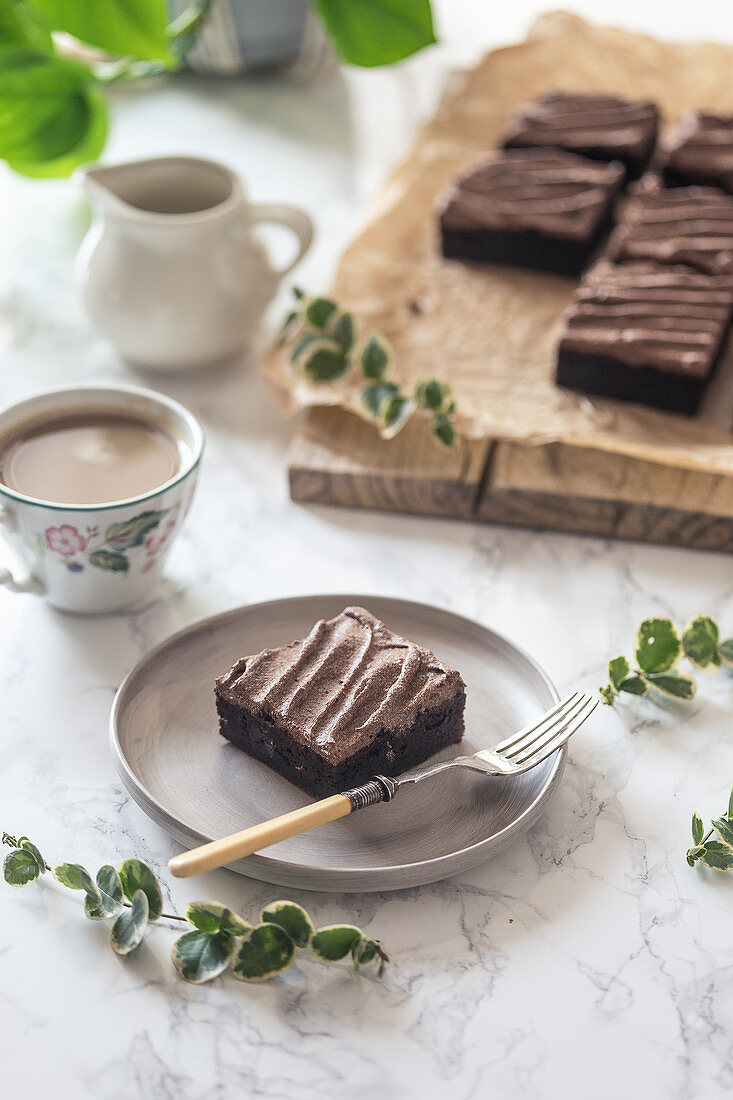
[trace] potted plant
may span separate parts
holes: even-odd
[[[286,60],[297,52],[304,25],[306,0],[199,0],[172,17],[166,0],[0,0],[0,155],[16,172],[35,177],[68,176],[78,165],[98,159],[106,142],[108,109],[104,88],[113,83],[180,69],[199,32],[224,9],[235,18],[233,33],[239,42],[249,19],[253,41],[260,41],[259,62]],[[436,41],[429,0],[311,0],[312,6],[341,59],[356,65],[375,66],[393,63]],[[282,34],[271,39],[278,47],[266,50],[266,38],[256,39],[264,18],[274,28],[279,18]]]

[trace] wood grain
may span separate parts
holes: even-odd
[[[423,422],[411,421],[393,441],[382,441],[373,427],[351,413],[338,409],[316,408],[306,414],[292,441],[288,457],[291,497],[301,503],[326,503],[399,512],[407,512],[468,519],[474,515],[490,445],[487,441],[466,442],[455,454],[438,447]]]
[[[302,503],[322,503],[398,512],[468,519],[729,552],[733,552],[733,476],[646,461],[595,448],[560,442],[538,445],[509,442],[471,441],[455,454],[437,448],[425,423],[414,419],[396,439],[385,444],[372,427],[342,409],[310,409],[293,437],[288,458],[292,499]]]

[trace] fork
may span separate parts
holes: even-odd
[[[460,756],[411,769],[394,778],[376,774],[364,784],[218,840],[210,842],[174,857],[169,862],[170,872],[177,877],[187,877],[211,870],[369,806],[391,801],[403,789],[455,768],[465,768],[490,776],[515,777],[533,769],[562,747],[596,709],[599,701],[584,693],[575,692],[550,709],[537,721],[499,743],[492,750],[481,750],[470,756]]]

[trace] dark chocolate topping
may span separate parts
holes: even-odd
[[[688,264],[704,272],[717,273],[733,271],[733,198],[713,188],[696,186],[665,189],[653,182],[641,181],[624,212],[623,221],[614,232],[609,243],[609,255],[616,260],[651,260],[671,264]]]
[[[725,191],[733,192],[733,117],[720,116],[703,112],[691,112],[685,117],[666,154],[665,166],[682,176],[701,179],[715,180]]]
[[[733,277],[706,275],[686,268],[661,266],[649,263],[612,264],[602,260],[586,273],[566,313],[561,346],[594,355],[606,355],[633,365],[649,365],[664,370],[704,377],[710,370],[733,309]]]
[[[630,102],[611,95],[550,92],[541,98],[524,106],[507,127],[501,142],[505,147],[554,146],[571,150],[608,150],[609,156],[625,154],[641,156],[648,150],[656,135],[658,110],[652,102]]]
[[[366,610],[350,606],[333,619],[317,622],[306,639],[240,659],[230,671],[216,681],[217,694],[234,704],[272,718],[298,739],[332,760],[338,760],[373,740],[385,728],[410,727],[420,712],[445,702],[463,688],[459,673],[440,663],[430,651],[395,634]]]
[[[460,178],[441,203],[440,218],[443,229],[468,231],[492,228],[523,230],[532,229],[555,236],[584,238],[592,232],[607,209],[623,180],[624,171],[619,163],[602,164],[558,150],[515,150],[498,154],[473,168]]]

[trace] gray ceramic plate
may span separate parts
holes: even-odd
[[[491,746],[535,719],[558,698],[552,683],[531,658],[498,634],[456,614],[404,600],[348,594],[291,598],[245,607],[198,622],[153,649],[130,673],[118,691],[111,716],[112,747],[119,773],[128,791],[148,815],[185,846],[217,838],[304,805],[309,797],[265,766],[225,742],[218,734],[212,682],[241,656],[303,637],[317,619],[331,617],[350,604],[364,605],[397,632],[432,649],[440,659],[460,669],[467,686],[466,735],[459,751],[470,752]],[[562,776],[564,749],[526,775],[509,780],[455,771],[403,791],[393,803],[373,807],[235,863],[232,869],[269,883],[318,890],[381,891],[425,884],[465,870],[495,855],[536,822]]]

